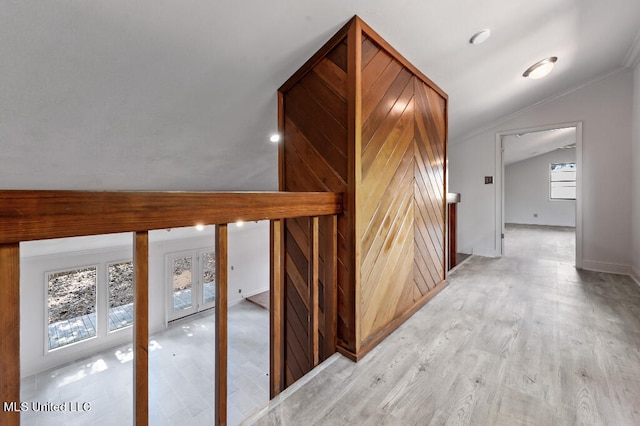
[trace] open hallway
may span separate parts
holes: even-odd
[[[445,289],[356,365],[338,354],[329,359],[300,386],[295,385],[272,402],[262,415],[250,419],[249,424],[392,425],[400,424],[561,425],[577,424],[600,425],[638,425],[640,420],[640,289],[630,277],[577,270],[567,263],[516,256],[499,258],[473,257],[452,273]]]

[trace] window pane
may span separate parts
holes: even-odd
[[[576,163],[555,163],[550,165],[550,198],[555,199],[576,200]]]
[[[173,259],[173,308],[174,312],[189,309],[193,307],[192,290],[192,257],[190,256]]]
[[[552,182],[551,187],[551,199],[576,199],[576,187],[575,182]]]
[[[86,268],[48,274],[48,317],[49,339],[49,351],[66,345],[88,339],[96,336],[96,275],[96,266]]]
[[[109,331],[112,331],[133,325],[133,261],[125,262],[108,265],[109,299]]]
[[[203,269],[203,273],[204,293],[204,302],[205,304],[214,302],[215,298],[215,260],[212,252],[207,252],[202,254]]]

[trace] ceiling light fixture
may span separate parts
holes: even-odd
[[[280,134],[277,134],[277,133],[270,136],[270,140],[272,143],[276,143],[280,141]]]
[[[469,39],[469,43],[475,45],[480,44],[484,42],[490,37],[491,33],[490,29],[484,29],[476,33]]]
[[[236,226],[238,227],[242,227],[244,224],[245,223],[241,220],[239,220],[236,222]]]
[[[200,231],[204,230],[204,225],[200,224],[197,224],[196,227],[197,230]]]
[[[536,63],[530,67],[523,73],[523,77],[527,77],[533,79],[539,79],[544,77],[550,73],[554,66],[554,65],[558,58],[554,56],[546,58]]]

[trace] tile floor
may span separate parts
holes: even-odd
[[[64,404],[65,411],[22,411],[21,425],[132,425],[132,351],[129,345],[98,353],[92,357],[22,379],[21,400],[30,403]],[[214,322],[213,311],[208,311],[172,323],[168,329],[150,338],[149,377],[150,425],[209,425],[213,423],[214,341]],[[269,312],[249,302],[244,301],[229,308],[228,425],[237,424],[268,402],[269,380]]]

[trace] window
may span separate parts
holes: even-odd
[[[215,260],[213,252],[206,252],[201,254],[202,258],[202,270],[203,268],[202,276],[202,280],[204,284],[204,304],[207,305],[215,302]]]
[[[113,331],[133,325],[133,261],[124,262],[109,264],[107,269],[108,273],[109,307],[109,331]]]
[[[95,266],[47,274],[47,300],[48,322],[48,346],[50,350],[95,337],[96,333],[96,305],[97,283],[97,270]]]
[[[550,163],[550,200],[576,200],[576,163]]]

